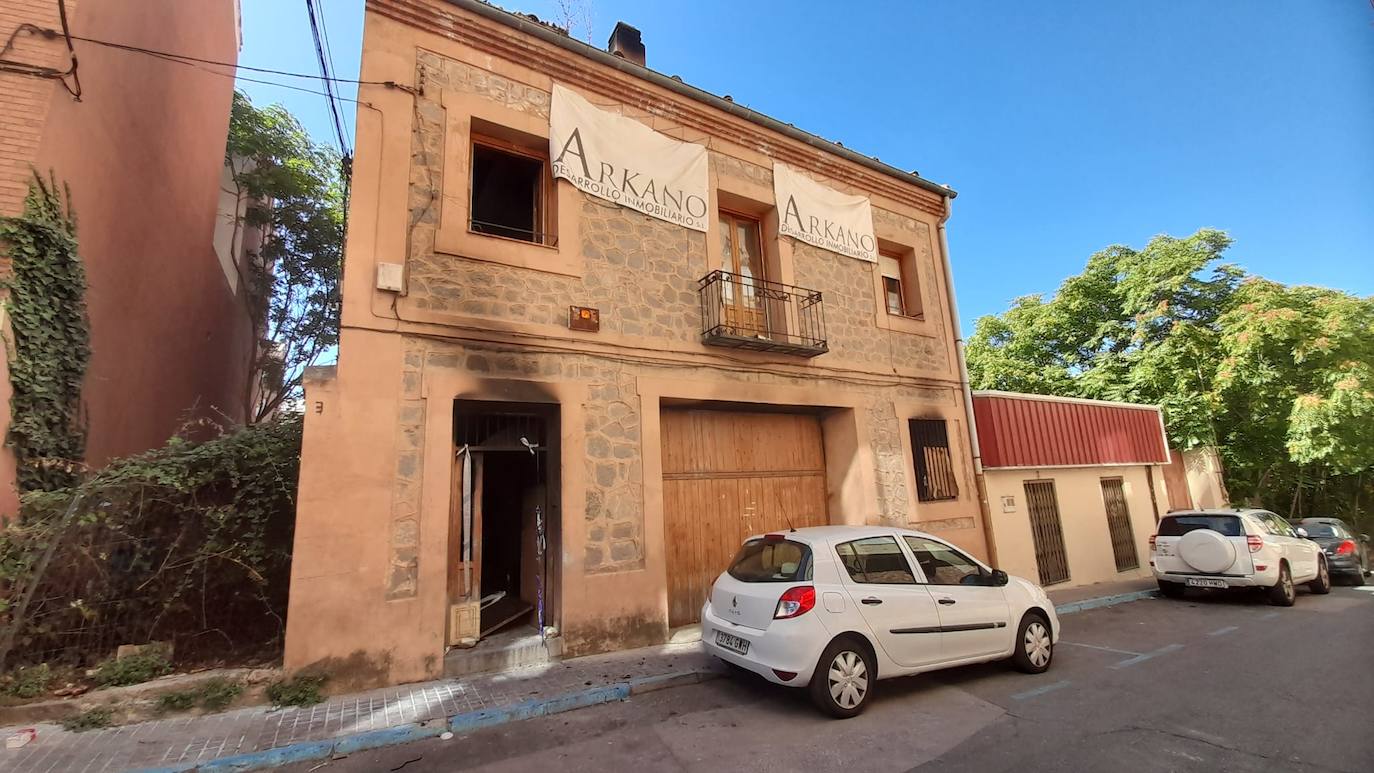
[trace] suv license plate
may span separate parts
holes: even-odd
[[[1186,585],[1192,587],[1215,588],[1226,588],[1227,584],[1225,580],[1220,579],[1200,578],[1187,578]]]
[[[750,643],[749,641],[740,637],[721,631],[716,631],[716,644],[724,648],[742,655],[747,654]]]

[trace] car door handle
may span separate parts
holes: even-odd
[[[873,597],[866,597],[861,600],[861,603],[867,605],[875,605],[882,604],[883,600],[879,598]]]
[[[956,599],[946,597],[942,597],[937,600],[939,604],[944,605],[951,605],[956,603]]]

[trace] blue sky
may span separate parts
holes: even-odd
[[[1139,246],[1155,234],[1187,235],[1201,227],[1222,228],[1236,240],[1229,259],[1270,278],[1374,294],[1374,9],[1362,0],[1210,0],[1206,2],[1023,2],[978,0],[871,3],[738,2],[703,0],[689,5],[622,0],[573,0],[591,19],[591,41],[601,46],[620,18],[642,29],[651,67],[867,154],[959,190],[949,237],[961,314],[967,326],[978,316],[1003,310],[1016,295],[1052,291],[1064,277],[1079,271],[1090,253],[1115,242]],[[316,73],[304,0],[243,0],[244,42],[240,64]],[[324,5],[338,76],[357,77],[363,0],[316,0]],[[333,137],[324,97],[245,83],[255,101],[285,103],[319,139]],[[557,19],[558,0],[506,0],[506,7]]]

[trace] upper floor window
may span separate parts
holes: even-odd
[[[956,499],[958,495],[958,485],[949,442],[946,421],[939,419],[911,419],[909,423],[915,467],[918,501],[936,501]]]
[[[909,317],[921,317],[922,313],[919,290],[916,280],[914,255],[901,256],[882,250],[879,256],[879,267],[882,277],[885,304],[888,314]]]
[[[762,248],[762,228],[759,220],[743,215],[723,210],[718,214],[721,237],[721,270],[728,273],[721,287],[725,326],[735,335],[767,337],[769,329],[766,319],[767,313],[758,281],[765,279],[765,263]]]
[[[552,246],[556,241],[551,233],[550,200],[553,187],[549,178],[547,152],[498,139],[474,134],[472,146],[470,213],[470,228],[472,232]]]

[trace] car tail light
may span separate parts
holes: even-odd
[[[1156,541],[1157,535],[1153,534],[1148,539],[1149,550],[1154,551],[1156,548]]]
[[[1335,554],[1336,556],[1351,554],[1355,553],[1356,545],[1353,540],[1345,540],[1336,547]]]
[[[797,672],[783,671],[784,670],[773,669],[773,672],[781,681],[786,682],[790,681],[797,676]]]
[[[770,534],[765,534],[763,538],[766,543],[774,543],[783,542],[785,539],[785,535],[778,533],[768,533]]]
[[[1259,552],[1263,545],[1263,538],[1257,535],[1251,535],[1246,538],[1250,553],[1254,553]]]
[[[1267,565],[1256,564],[1254,569],[1258,572],[1263,572],[1267,570]]]
[[[774,619],[788,619],[797,617],[812,609],[815,605],[816,597],[814,587],[810,586],[800,586],[791,588],[784,592],[780,598],[775,612]]]

